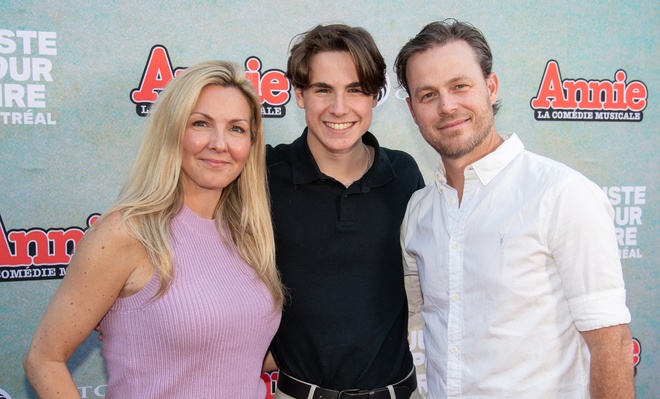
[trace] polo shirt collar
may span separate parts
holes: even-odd
[[[313,157],[307,143],[307,138],[308,130],[306,127],[302,135],[292,142],[290,147],[291,151],[292,174],[292,178],[294,185],[305,184],[324,178]]]
[[[328,178],[320,170],[308,146],[307,142],[308,128],[306,127],[301,136],[291,143],[292,180],[295,185],[310,183],[319,180],[324,180]],[[396,177],[394,170],[386,153],[382,151],[376,138],[373,134],[367,131],[362,137],[362,141],[368,145],[374,147],[375,151],[374,161],[371,167],[367,172],[360,180],[360,186],[363,191],[373,187],[382,186]]]

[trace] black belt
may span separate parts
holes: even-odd
[[[352,389],[339,391],[326,389],[295,379],[280,371],[278,377],[277,386],[278,390],[297,399],[307,399],[311,390],[314,389],[312,399],[391,399],[390,392],[387,387],[368,390]],[[415,370],[413,370],[406,378],[399,382],[391,385],[397,399],[409,399],[412,394],[417,388],[417,382]]]

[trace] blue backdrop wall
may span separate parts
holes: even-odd
[[[621,258],[633,320],[630,326],[635,340],[636,382],[638,398],[659,398],[658,365],[658,281],[658,180],[659,108],[654,96],[660,89],[658,30],[660,15],[657,1],[471,1],[392,1],[346,0],[306,2],[253,0],[248,2],[230,1],[167,2],[153,1],[0,1],[0,271],[0,398],[35,398],[24,376],[21,363],[36,325],[66,269],[72,249],[94,215],[105,211],[115,198],[140,141],[146,106],[155,99],[151,89],[158,88],[174,69],[210,59],[229,59],[245,65],[264,102],[265,127],[268,143],[289,142],[299,135],[305,123],[283,76],[291,37],[319,23],[338,22],[363,26],[373,34],[387,61],[390,83],[378,103],[371,130],[385,146],[411,152],[430,181],[439,157],[424,143],[409,115],[403,93],[397,86],[391,66],[400,47],[430,21],[451,17],[470,22],[483,30],[493,49],[503,105],[495,121],[500,134],[518,133],[528,149],[566,163],[602,186],[615,208]],[[69,362],[83,398],[95,398],[104,396],[105,374],[96,333],[91,336]],[[561,94],[560,88],[582,82],[602,85],[607,93],[616,93],[617,101],[596,101],[590,105],[575,103],[569,94],[562,105],[549,102]],[[424,350],[419,320],[412,320],[410,339],[419,373],[420,389],[425,395]],[[262,377],[267,384],[276,378],[275,374]]]

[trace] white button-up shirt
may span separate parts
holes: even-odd
[[[517,135],[512,135],[495,151],[466,168],[464,190],[460,208],[456,190],[449,186],[441,162],[435,180],[411,198],[402,228],[402,244],[405,251],[407,274],[419,273],[423,299],[424,337],[426,350],[428,391],[431,398],[589,398],[589,351],[579,332],[630,322],[630,314],[625,304],[625,292],[610,204],[600,188],[577,172],[562,164],[526,151]]]

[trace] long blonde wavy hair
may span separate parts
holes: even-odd
[[[262,122],[260,101],[251,84],[245,77],[243,68],[235,63],[223,61],[208,61],[189,67],[173,79],[159,96],[148,117],[144,139],[132,168],[126,180],[116,203],[106,214],[118,212],[132,233],[144,246],[161,282],[156,297],[161,297],[170,286],[173,276],[173,257],[169,243],[170,221],[182,208],[184,201],[183,183],[181,179],[183,135],[189,117],[203,88],[208,85],[215,85],[237,88],[245,97],[251,109],[251,144],[250,153],[244,168],[237,179],[224,188],[214,214],[217,227],[221,235],[236,248],[241,257],[252,267],[271,292],[275,305],[281,307],[284,297],[284,292],[275,263],[275,249],[266,178],[265,159],[265,142]]]

